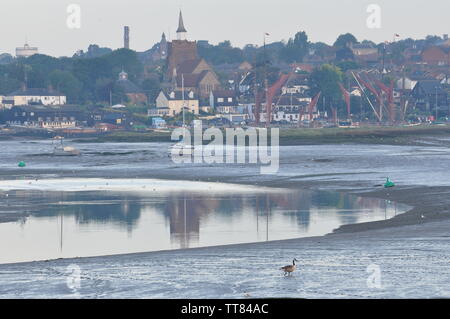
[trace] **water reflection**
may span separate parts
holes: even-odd
[[[88,256],[147,251],[273,240],[310,236],[323,235],[344,224],[363,222],[386,219],[405,211],[407,207],[383,200],[364,198],[333,192],[287,190],[282,192],[266,193],[230,193],[222,194],[203,192],[155,192],[151,193],[105,192],[98,191],[74,192],[11,191],[7,200],[1,203],[2,211],[8,209],[10,218],[16,212],[21,214],[13,223],[9,218],[0,223],[0,243],[10,243],[9,247],[0,245],[0,263],[64,257]]]

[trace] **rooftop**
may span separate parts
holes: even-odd
[[[9,96],[65,96],[65,95],[61,93],[54,90],[41,88],[29,88],[25,89],[17,90],[9,94]]]

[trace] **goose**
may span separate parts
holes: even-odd
[[[294,258],[293,260],[293,264],[292,265],[288,265],[281,268],[279,269],[284,271],[284,275],[286,275],[284,276],[292,274],[296,269],[297,267],[295,263],[297,261],[298,263],[298,260]]]

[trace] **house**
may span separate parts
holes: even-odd
[[[303,75],[296,75],[295,77],[291,79],[283,86],[281,90],[283,95],[288,94],[300,94],[302,95],[308,93],[310,89],[308,82],[308,77]]]
[[[17,47],[16,50],[16,55],[19,59],[20,57],[24,58],[27,58],[31,56],[39,53],[37,47],[32,47],[27,43],[25,43],[23,47]]]
[[[11,93],[7,96],[3,98],[3,105],[7,108],[11,108],[14,106],[39,105],[50,106],[59,106],[64,105],[68,102],[66,96],[52,89],[34,88],[23,88]]]
[[[355,56],[355,57],[371,55],[378,54],[378,48],[375,46],[371,44],[351,44],[350,48]]]
[[[123,92],[127,97],[132,104],[146,104],[148,101],[147,96],[144,91],[128,79],[128,74],[124,71],[122,71],[119,75],[119,77],[117,81],[116,80],[116,85],[123,90]]]
[[[167,126],[166,121],[160,117],[156,117],[152,118],[152,127],[155,128],[166,128]]]
[[[125,126],[129,126],[128,119],[128,113],[124,111],[106,111],[98,110],[90,113],[88,118],[87,122],[89,126],[97,126],[97,128],[99,124],[107,124],[115,126],[113,127]]]
[[[277,105],[273,109],[273,121],[278,122],[297,123],[300,121],[309,120],[308,106],[309,106],[311,102],[311,98],[307,96],[296,96],[292,95],[288,96],[287,95],[279,97]],[[313,112],[313,119],[318,117],[316,108]]]
[[[239,125],[247,122],[248,120],[249,122],[249,114],[245,113],[240,113],[232,114],[234,113],[231,113],[227,114],[223,114],[222,117],[223,118],[227,120],[232,124],[236,124]]]
[[[45,128],[72,128],[76,127],[78,123],[85,122],[86,120],[85,114],[80,110],[76,108],[66,107],[63,108],[59,107],[47,107],[40,105],[35,106],[15,106],[6,112],[4,119],[5,119],[6,124]]]
[[[177,75],[176,80],[176,84],[174,88],[179,90],[183,88],[188,90],[193,91],[198,94],[200,98],[207,99],[212,91],[220,88],[220,82],[216,74],[208,64],[203,60],[197,60],[195,61],[187,61],[181,65],[176,70]],[[193,70],[190,72],[188,71]]]
[[[438,109],[447,108],[448,106],[448,95],[439,81],[435,80],[426,80],[422,81],[418,81],[411,93],[411,97],[415,99],[415,106],[428,111],[435,109],[437,104]]]
[[[364,43],[359,44],[351,44],[350,48],[354,56],[356,61],[363,63],[376,63],[379,59],[379,55],[378,48],[372,44],[368,43]]]
[[[406,76],[401,78],[396,82],[396,88],[398,89],[407,90],[411,91],[416,85],[418,81],[418,80]]]
[[[185,110],[195,114],[199,114],[199,100],[197,95],[193,91],[189,91],[184,93],[184,95],[182,91],[173,91],[169,92],[161,91],[156,100],[156,110],[158,115],[175,116],[183,111],[183,105]],[[160,110],[163,110],[163,112],[159,113]]]
[[[210,92],[210,106],[219,113],[224,114],[236,113],[237,111],[238,102],[237,97],[234,91],[228,90],[215,90]]]
[[[421,55],[422,59],[422,61],[428,65],[437,66],[441,66],[450,65],[450,48],[434,46],[424,50]]]

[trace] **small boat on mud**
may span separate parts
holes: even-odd
[[[77,156],[81,155],[81,152],[73,147],[69,146],[64,146],[63,139],[65,138],[58,136],[53,139],[53,151],[52,155],[55,156]]]
[[[174,145],[169,148],[169,157],[170,157],[175,154],[179,155],[180,156],[193,156],[194,154],[195,147],[193,145],[189,144],[186,144],[183,140],[178,143]]]

